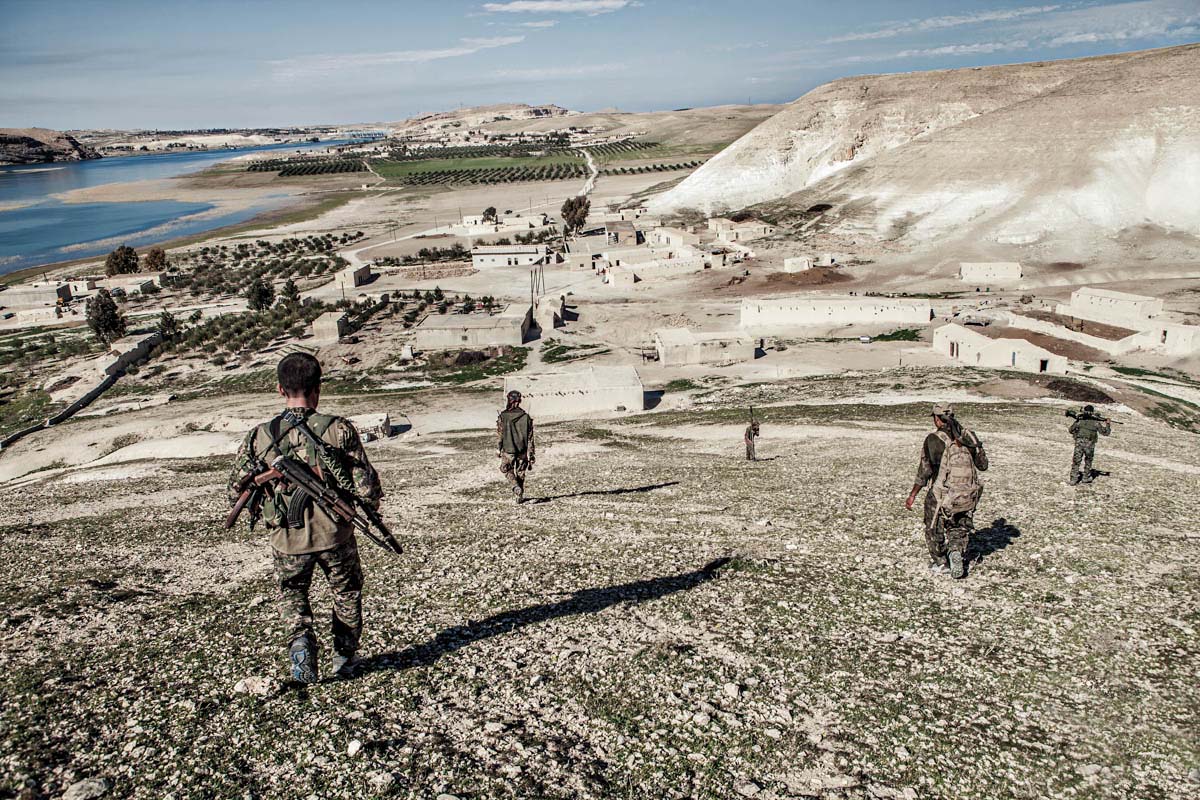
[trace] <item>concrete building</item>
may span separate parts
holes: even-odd
[[[686,328],[673,328],[655,330],[653,337],[660,365],[674,366],[751,361],[755,358],[756,345],[754,340],[737,331],[709,332],[694,332]]]
[[[617,411],[640,412],[644,407],[644,396],[642,383],[635,368],[628,366],[611,366],[607,367],[592,367],[582,371],[535,374],[518,374],[505,376],[504,392],[515,390],[522,394],[522,404],[533,417],[577,417]]]
[[[97,289],[100,278],[92,276],[70,279],[68,283],[73,297],[87,294]]]
[[[609,267],[606,272],[606,282],[613,287],[628,287],[640,282],[666,279],[678,275],[682,275],[702,271],[706,268],[706,262],[703,256],[693,256],[681,258],[660,259],[620,266]]]
[[[1171,356],[1184,357],[1200,354],[1200,326],[1165,323],[1159,323],[1129,338],[1136,339],[1139,349],[1157,350]]]
[[[1020,281],[1024,275],[1021,265],[1015,262],[960,262],[958,276],[961,281],[978,284],[1013,283]]]
[[[617,220],[605,223],[605,231],[610,243],[620,246],[633,246],[643,243],[644,237],[632,221],[622,220]]]
[[[367,442],[391,437],[395,432],[388,412],[378,412],[352,416],[347,418],[352,423],[359,433],[362,441]]]
[[[572,252],[564,254],[564,262],[568,268],[575,269],[593,269],[595,258],[592,253],[584,252]]]
[[[806,271],[813,267],[811,258],[803,257],[794,257],[790,258],[786,258],[784,262],[784,272],[789,273],[794,273]]]
[[[756,298],[744,300],[741,306],[740,324],[743,329],[784,329],[798,327],[881,324],[927,325],[933,316],[930,300],[874,297],[816,295],[803,295],[777,298]]]
[[[373,277],[370,265],[365,264],[360,266],[349,266],[334,274],[334,285],[345,292],[347,292],[370,282]]]
[[[748,220],[723,227],[717,231],[717,237],[720,241],[732,243],[749,241],[771,235],[776,231],[774,226],[758,220]]]
[[[113,360],[105,367],[105,372],[110,375],[117,374],[146,359],[155,345],[161,343],[161,335],[157,332],[149,332],[129,335],[116,340],[109,345],[107,356]]]
[[[659,227],[651,230],[647,233],[645,239],[647,244],[653,248],[673,248],[694,247],[699,244],[700,238],[697,234],[691,233],[679,228],[671,227]]]
[[[533,310],[531,306],[507,306],[496,314],[479,313],[467,314],[432,314],[420,323],[415,330],[414,342],[417,348],[423,350],[468,349],[502,346],[519,346],[523,344],[533,324]]]
[[[130,295],[141,293],[151,286],[162,286],[162,272],[150,272],[148,273],[134,273],[122,274],[104,278],[96,281],[97,288],[106,288],[111,292],[119,289]]]
[[[549,254],[549,246],[542,244],[534,245],[478,245],[472,248],[472,262],[475,269],[486,269],[500,267],[514,267],[529,266],[547,263]]]
[[[311,327],[315,344],[330,344],[335,343],[341,338],[350,333],[349,317],[342,311],[331,311],[323,314],[313,320]]]
[[[933,332],[933,350],[966,365],[990,368],[1007,368],[1030,372],[1064,374],[1067,367],[1067,357],[1057,355],[1026,340],[1013,338],[990,338],[958,324],[951,323],[940,327]]]
[[[0,306],[14,310],[51,308],[70,302],[73,296],[70,285],[65,283],[34,283],[15,286],[0,292]]]
[[[1127,325],[1145,321],[1162,314],[1164,305],[1161,299],[1152,297],[1089,287],[1084,287],[1073,292],[1069,304],[1058,304],[1055,312],[1061,315],[1120,325]]]

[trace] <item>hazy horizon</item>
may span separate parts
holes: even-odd
[[[1040,3],[1005,1],[972,3],[920,0],[903,4],[873,0],[833,7],[815,2],[725,4],[671,0],[530,0],[331,4],[310,2],[211,3],[181,6],[133,0],[103,3],[66,0],[50,15],[28,3],[5,3],[6,29],[0,35],[0,127],[156,129],[233,128],[396,121],[424,112],[503,103],[555,104],[576,111],[645,111],[730,104],[789,102],[822,83],[857,74],[919,71],[1092,56],[1200,41],[1200,5],[1193,0],[1152,0]]]

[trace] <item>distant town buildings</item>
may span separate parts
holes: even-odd
[[[585,370],[536,374],[514,374],[505,377],[504,393],[515,390],[522,394],[522,404],[533,417],[577,417],[606,412],[641,412],[644,407],[644,392],[642,383],[636,368],[625,366],[592,367]]]
[[[742,303],[740,324],[743,329],[782,329],[801,327],[875,324],[928,325],[932,317],[930,300],[836,295],[803,295],[790,297],[745,299]]]
[[[965,365],[989,368],[1009,368],[1029,372],[1062,374],[1066,372],[1067,359],[1021,338],[992,338],[960,325],[952,323],[937,328],[933,335],[933,346],[934,351]]]
[[[528,305],[504,307],[499,313],[447,314],[431,314],[416,327],[414,342],[417,348],[423,350],[465,349],[504,346],[519,346],[523,344],[533,325],[533,309]]]
[[[979,284],[1006,284],[1015,283],[1021,280],[1023,276],[1023,270],[1021,264],[1014,262],[960,262],[958,276],[961,281]]]
[[[551,249],[546,244],[532,244],[530,245],[478,245],[472,248],[472,264],[475,269],[488,269],[500,267],[523,267],[549,263]]]
[[[676,366],[753,361],[757,347],[755,341],[739,331],[705,332],[694,332],[686,327],[654,330],[653,337],[659,363],[665,366]]]

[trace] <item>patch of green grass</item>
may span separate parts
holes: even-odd
[[[1200,385],[1199,381],[1183,373],[1176,371],[1170,373],[1134,367],[1115,365],[1111,369],[1121,374],[1133,377],[1157,378],[1196,385]]]
[[[559,363],[579,360],[593,356],[602,355],[611,352],[608,348],[604,348],[598,345],[572,345],[551,341],[545,341],[541,349],[541,359],[547,363]]]
[[[703,386],[689,379],[674,379],[666,384],[664,388],[664,393],[693,391],[704,388]]]
[[[61,405],[52,401],[49,394],[39,389],[22,389],[0,403],[0,437],[30,426],[51,416]]]
[[[483,362],[462,367],[443,373],[430,375],[431,379],[439,382],[459,385],[478,381],[518,371],[525,367],[528,356],[528,348],[513,348],[512,352]]]
[[[920,341],[920,337],[919,333],[916,329],[904,328],[873,337],[873,341],[900,341],[913,342]]]

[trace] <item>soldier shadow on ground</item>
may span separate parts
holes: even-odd
[[[680,574],[630,582],[607,587],[584,589],[573,593],[569,598],[555,602],[538,604],[496,614],[484,619],[444,629],[427,642],[413,645],[402,651],[384,653],[365,659],[354,672],[356,676],[383,670],[399,670],[432,665],[442,657],[477,642],[516,631],[527,626],[574,615],[595,613],[624,602],[636,602],[658,599],[675,593],[690,590],[717,577],[720,570],[731,562],[731,558],[723,557],[712,561],[697,570]]]
[[[1006,548],[1022,535],[1020,529],[1010,523],[1004,518],[997,518],[986,528],[978,529],[972,534],[970,542],[971,561],[978,563],[988,556]]]
[[[526,504],[533,505],[548,503],[557,500],[590,496],[615,496],[628,494],[648,492],[677,485],[679,481],[670,481],[661,483],[635,487],[630,487],[602,490],[588,490],[572,493],[536,498],[530,498],[525,501]]]

